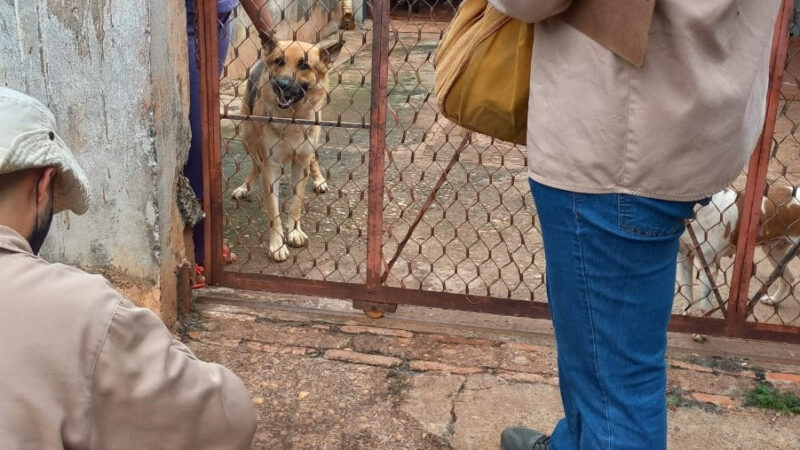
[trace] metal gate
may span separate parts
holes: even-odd
[[[246,80],[261,54],[258,38],[243,15],[234,13],[234,34],[221,80],[218,71],[216,0],[199,1],[198,18],[206,198],[207,278],[211,284],[234,288],[351,299],[357,308],[390,311],[403,304],[549,319],[544,286],[544,254],[527,183],[525,149],[462,131],[438,114],[433,93],[433,54],[459,0],[355,0],[340,7],[338,0],[273,0],[281,39],[315,41],[332,38],[345,41],[344,47],[328,73],[329,85],[325,106],[312,121],[242,113]],[[678,286],[671,329],[684,332],[800,342],[800,305],[791,273],[800,272],[800,262],[792,255],[774,268],[756,240],[762,197],[769,187],[781,184],[800,186],[800,142],[795,134],[800,117],[794,61],[800,71],[800,50],[788,35],[794,2],[785,0],[776,26],[771,63],[766,126],[748,168],[735,184],[743,198],[736,256],[723,262],[720,276],[711,276],[711,309],[689,301],[686,289],[703,290],[695,286]],[[279,123],[321,127],[320,139],[312,144],[328,193],[313,193],[301,183],[284,183],[252,190],[249,199],[231,199],[231,192],[244,181],[251,163],[241,141],[247,124]],[[291,238],[291,230],[284,230],[284,241],[302,245],[289,249],[288,261],[275,262],[270,246],[270,222],[263,208],[269,193],[278,196],[281,215],[302,196],[300,221],[308,242]],[[790,287],[789,295],[769,303],[758,300],[782,276]],[[221,260],[223,243],[239,256],[233,265]],[[694,243],[703,243],[710,231],[694,226]],[[308,167],[302,177],[313,177]]]

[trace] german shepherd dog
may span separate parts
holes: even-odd
[[[252,161],[251,170],[245,182],[233,191],[232,196],[237,199],[246,198],[251,191],[251,183],[261,174],[265,211],[270,222],[269,253],[276,262],[286,261],[289,256],[287,244],[298,248],[307,244],[308,237],[301,227],[300,222],[308,171],[313,179],[316,193],[327,192],[327,183],[320,170],[316,157],[321,127],[316,125],[247,120],[242,123],[243,144]],[[319,120],[321,110],[328,103],[328,71],[341,50],[343,42],[339,40],[314,44],[298,41],[277,41],[271,36],[262,36],[263,51],[261,60],[255,64],[249,73],[242,110],[244,115],[309,120]],[[292,197],[289,202],[288,235],[284,237],[279,208],[279,180],[283,165],[291,162]]]

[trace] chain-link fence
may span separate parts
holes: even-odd
[[[276,19],[276,50],[270,54],[263,50],[258,34],[240,7],[234,13],[231,46],[221,82],[223,237],[238,260],[224,269],[229,271],[342,282],[364,283],[366,252],[364,228],[366,221],[367,154],[369,149],[370,77],[370,25],[359,19],[351,31],[340,31],[341,9],[337,1],[289,2]],[[274,89],[266,71],[278,74],[287,87],[284,91]],[[301,120],[308,124],[291,124]]]
[[[757,241],[754,259],[756,267],[748,293],[747,316],[749,321],[800,326],[800,289],[796,289],[797,279],[800,274],[800,262],[796,256],[795,244],[800,240],[800,162],[800,142],[797,135],[800,122],[800,98],[798,88],[800,79],[800,40],[793,36],[789,41],[787,50],[786,67],[780,92],[777,116],[772,137],[760,221],[761,226]]]
[[[234,12],[231,41],[217,95],[206,95],[214,109],[206,116],[218,133],[207,133],[212,247],[226,244],[238,257],[231,265],[213,257],[212,281],[226,286],[334,296],[379,304],[404,303],[547,318],[544,280],[545,260],[535,209],[528,189],[525,148],[467,133],[439,115],[433,93],[433,58],[439,42],[461,0],[402,0],[380,1],[296,0],[269,2],[277,33],[277,42],[263,43],[241,7]],[[800,264],[793,257],[777,282],[768,278],[793,249],[795,224],[773,225],[799,210],[800,144],[794,135],[800,114],[795,97],[800,66],[799,49],[791,43],[768,171],[754,162],[730,190],[719,194],[699,212],[682,240],[675,305],[676,330],[780,338],[797,332],[775,326],[800,325],[800,304],[795,295],[795,272],[800,276]],[[761,231],[739,220],[747,214],[746,192],[754,201],[760,172],[766,173],[777,208],[768,208],[776,219],[764,217],[762,229],[779,230],[773,240],[764,240]],[[746,320],[774,325],[767,334],[750,331],[739,308],[769,282],[763,301],[753,301]],[[205,32],[203,49],[213,49],[217,39]],[[756,272],[745,271],[746,251],[752,256]],[[213,1],[204,0],[205,14],[211,14]]]
[[[388,286],[510,299],[545,301],[542,277],[544,264],[540,233],[536,230],[535,214],[528,190],[525,149],[476,135],[464,146],[464,131],[439,115],[433,93],[434,75],[432,61],[440,39],[457,6],[457,2],[410,0],[410,4],[391,2],[391,31],[389,61],[389,88],[387,97],[386,164],[385,177],[386,195],[384,211],[385,234],[383,250],[387,263],[382,279]]]

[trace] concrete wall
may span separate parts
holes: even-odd
[[[182,223],[175,205],[176,174],[183,165],[188,147],[188,85],[184,5],[183,1],[153,0],[121,1],[100,0],[0,0],[0,83],[26,92],[49,105],[56,117],[61,135],[75,152],[91,181],[93,204],[82,218],[68,212],[56,217],[44,253],[46,257],[106,274],[135,301],[159,312],[168,324],[173,324],[176,313],[176,267],[183,259]]]

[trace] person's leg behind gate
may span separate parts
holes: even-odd
[[[666,445],[666,335],[673,299],[679,238],[684,229],[684,221],[693,215],[694,202],[671,202],[618,194],[581,194],[555,189],[530,181],[545,246],[548,299],[556,335],[560,388],[566,417],[559,422],[549,439],[522,428],[507,429],[502,435],[502,448],[507,449],[663,449]]]

